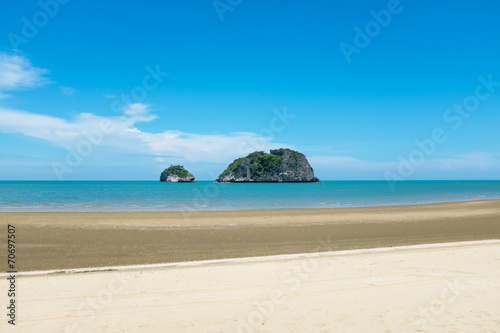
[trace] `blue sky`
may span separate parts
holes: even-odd
[[[200,179],[213,179],[234,159],[255,150],[288,147],[304,152],[320,179],[500,179],[500,61],[500,4],[496,1],[467,2],[445,1],[319,1],[312,3],[289,1],[123,1],[94,2],[75,0],[2,2],[0,41],[0,180],[156,180],[163,169],[171,164],[183,164]],[[454,111],[454,105],[464,105],[472,111]],[[441,129],[441,140],[436,141],[432,133]],[[104,132],[101,127],[107,124],[111,128]],[[94,133],[90,140],[84,133]]]

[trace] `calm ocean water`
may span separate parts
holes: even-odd
[[[385,181],[326,181],[322,183],[240,184],[217,184],[210,181],[201,181],[197,183],[161,183],[157,181],[100,181],[90,182],[86,181],[66,182],[34,181],[0,181],[0,211],[7,212],[52,211],[132,211],[225,210],[297,208],[318,208],[395,205],[490,199],[500,199],[500,181],[408,181],[397,185],[393,193]]]

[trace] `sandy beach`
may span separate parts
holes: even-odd
[[[500,200],[475,201],[404,206],[320,209],[186,212],[64,213],[0,213],[0,227],[6,230],[8,223],[17,227],[18,254],[18,271],[24,271],[162,263],[314,252],[432,243],[493,239],[500,239]],[[0,248],[6,246],[6,237],[1,237]],[[2,272],[7,271],[5,262],[1,263]]]
[[[498,332],[500,328],[500,241],[475,241],[475,242],[372,249],[300,255],[291,255],[245,259],[229,259],[218,261],[126,268],[81,274],[39,274],[17,277],[20,294],[18,298],[19,314],[15,332],[236,332],[424,332]],[[0,286],[3,291],[7,286],[7,279],[1,278]],[[7,320],[1,320],[0,330],[5,331]]]
[[[17,256],[17,322],[15,330],[19,332],[354,332],[494,332],[500,330],[500,204],[498,200],[479,201],[384,207],[243,211],[102,213],[0,213],[2,228],[9,224],[16,226]],[[1,273],[0,290],[8,290],[8,273]],[[13,328],[5,319],[0,324],[0,330]]]

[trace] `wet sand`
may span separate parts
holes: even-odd
[[[500,200],[475,201],[404,206],[351,208],[191,212],[145,212],[115,213],[111,212],[75,213],[0,213],[0,229],[7,230],[7,224],[15,224],[17,232],[17,267],[19,271],[24,271],[145,264],[300,253],[433,243],[495,239],[500,239]],[[0,237],[0,248],[5,248],[6,237]],[[6,263],[1,264],[2,273],[7,271]]]

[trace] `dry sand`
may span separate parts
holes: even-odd
[[[58,274],[27,276],[18,276],[18,321],[15,329],[7,326],[5,317],[0,323],[0,331],[49,333],[58,332],[247,332],[364,332],[500,332],[500,241],[481,241],[458,244],[421,245],[402,248],[345,251],[340,253],[324,253],[301,256],[293,255],[204,263],[171,264],[163,267],[148,267],[80,274]],[[7,282],[3,276],[0,280],[0,290],[6,290]]]
[[[0,230],[7,230],[6,224],[15,224],[17,231],[17,269],[23,271],[158,263],[299,253],[431,243],[492,239],[500,239],[500,200],[461,202],[405,206],[352,208],[238,211],[184,212],[84,213],[0,213]],[[6,260],[1,260],[0,269],[7,272]],[[0,237],[0,248],[5,248],[6,237]]]

